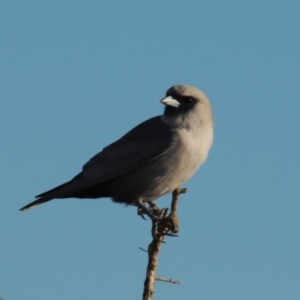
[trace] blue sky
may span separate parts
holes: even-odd
[[[137,217],[135,208],[114,204],[109,199],[89,200],[55,200],[27,212],[18,212],[19,208],[33,200],[34,196],[72,178],[89,158],[143,120],[162,113],[163,108],[159,101],[170,86],[179,83],[194,85],[204,90],[212,102],[215,122],[215,140],[207,162],[187,184],[188,194],[181,196],[179,212],[181,227],[179,238],[168,238],[161,251],[157,275],[182,281],[181,287],[157,282],[155,299],[210,299],[214,300],[299,299],[300,257],[300,186],[299,182],[300,74],[300,1],[176,1],[152,2],[116,1],[108,3],[101,1],[2,1],[0,5],[0,95],[1,202],[0,221],[1,242],[0,253],[0,296],[6,300],[99,299],[141,299],[147,256],[138,247],[146,248],[150,240],[150,222]],[[161,206],[169,205],[170,195],[156,201]]]

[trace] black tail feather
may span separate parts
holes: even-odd
[[[36,200],[21,208],[20,210],[23,211],[28,210],[36,206],[54,199],[73,198],[93,198],[108,197],[112,197],[109,191],[110,181],[100,183],[90,184],[86,187],[85,181],[86,181],[82,173],[80,173],[68,182],[63,184],[43,193],[36,196]]]

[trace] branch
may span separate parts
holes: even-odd
[[[154,291],[154,284],[155,280],[158,280],[167,282],[180,284],[180,282],[169,279],[159,278],[155,276],[158,260],[158,256],[160,249],[162,243],[164,243],[164,236],[178,236],[176,235],[179,231],[179,220],[177,216],[177,210],[180,193],[186,193],[187,189],[181,189],[179,188],[173,191],[172,198],[171,209],[170,214],[166,217],[167,209],[163,209],[165,215],[161,218],[152,218],[152,235],[153,239],[148,248],[148,262],[146,276],[144,283],[143,300],[149,300],[153,299]]]

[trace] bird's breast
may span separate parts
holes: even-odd
[[[199,132],[185,129],[176,132],[172,146],[167,151],[157,158],[138,168],[112,181],[112,189],[113,199],[118,202],[133,203],[141,199],[146,202],[152,201],[161,196],[174,190],[180,186],[192,176],[206,159],[212,143],[213,133],[212,128],[207,128]]]
[[[205,161],[207,157],[212,144],[213,138],[213,128],[211,127],[203,128],[200,130],[183,129],[178,132],[178,137],[177,141],[174,145],[174,151],[177,155],[174,154],[174,160],[172,164],[173,166],[172,174],[177,178],[176,183],[179,185],[174,188],[179,186],[190,178]]]

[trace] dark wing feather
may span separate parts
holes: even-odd
[[[120,139],[106,147],[99,153],[90,159],[83,167],[82,173],[75,177],[73,185],[67,184],[63,189],[63,194],[67,194],[82,190],[107,181],[131,171],[156,158],[164,154],[172,144],[174,138],[172,129],[163,122],[160,117],[154,117],[142,123],[130,131]]]
[[[103,149],[103,151],[91,158],[89,162],[84,165],[83,170],[83,174],[86,176],[96,176],[100,182],[106,181],[124,174],[139,167],[143,164],[164,154],[168,150],[172,143],[174,138],[172,129],[163,122],[160,117],[155,117],[144,122],[134,128],[120,139]]]
[[[71,181],[49,191],[37,196],[36,204],[44,202],[56,198],[62,198],[65,196],[107,181],[140,167],[144,164],[163,155],[170,147],[174,140],[174,131],[162,121],[160,116],[149,119],[142,123],[130,131],[121,138],[115,142],[106,147],[99,153],[93,157],[84,165],[81,173],[74,177]],[[23,208],[30,207],[30,204]]]

